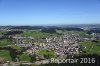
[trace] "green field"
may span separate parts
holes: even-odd
[[[11,39],[1,39],[0,41],[0,45],[1,47],[14,44]]]
[[[40,55],[44,55],[43,56],[45,55],[50,57],[51,58],[55,57],[55,55],[54,51],[46,50],[41,50],[37,53]]]
[[[94,53],[100,55],[100,45],[97,45],[95,42],[93,49],[92,48],[91,53]],[[100,43],[99,42],[99,44],[100,44]]]
[[[87,52],[84,54],[96,54],[100,55],[100,45],[97,45],[98,44],[90,41],[84,41],[86,42],[81,42],[81,44],[83,47],[87,47],[82,50]],[[100,42],[98,43],[100,44]]]
[[[37,31],[31,31],[29,32],[25,32],[22,34],[21,35],[25,37],[30,37],[30,36],[34,38],[39,39],[48,37],[48,33],[45,33]]]
[[[0,57],[5,59],[7,61],[11,60],[10,54],[8,50],[0,50]]]
[[[27,54],[23,54],[19,56],[20,60],[23,61],[30,61],[31,59]]]
[[[92,42],[90,41],[84,41],[86,42],[81,42],[81,45],[84,47],[86,47],[84,50],[88,52],[89,52],[90,49],[92,45]]]
[[[18,46],[14,45],[11,45],[11,48],[18,50],[21,50],[22,48]]]

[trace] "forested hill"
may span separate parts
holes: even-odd
[[[62,27],[52,26],[17,26],[10,28],[13,29],[25,29],[29,30],[38,29],[57,29],[60,30],[58,29],[63,30],[65,29],[66,30],[70,30],[68,31],[73,30],[82,31],[82,29],[80,28],[66,27]]]

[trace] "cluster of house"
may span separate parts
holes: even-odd
[[[51,36],[51,37],[43,39],[39,41],[40,40],[36,41],[33,37],[19,37],[15,36],[13,37],[16,42],[16,46],[17,45],[21,47],[29,47],[29,49],[27,49],[27,53],[30,54],[37,54],[38,52],[39,51],[43,49],[54,51],[56,56],[60,58],[63,58],[68,56],[69,55],[78,54],[79,52],[79,47],[80,49],[79,43],[80,39],[78,35],[72,34],[64,34],[63,36],[59,37],[55,36]]]

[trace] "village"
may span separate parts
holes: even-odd
[[[80,48],[79,44],[80,46],[79,41],[81,41],[78,35],[70,34],[72,35],[68,34],[63,35],[65,36],[59,37],[54,36],[52,37],[46,38],[41,40],[41,42],[35,40],[34,38],[30,37],[20,37],[14,36],[13,38],[15,41],[17,46],[24,47],[29,47],[26,52],[29,54],[37,54],[38,52],[39,51],[44,49],[45,50],[49,50],[54,51],[54,54],[59,58],[66,58],[68,55],[79,54],[79,48]]]

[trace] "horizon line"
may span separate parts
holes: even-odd
[[[57,26],[68,25],[100,25],[100,23],[98,24],[97,23],[93,24],[92,23],[90,24],[39,24],[35,25],[37,24],[31,25],[33,24],[29,25],[28,24],[24,25],[17,25],[19,24],[13,25],[0,25],[1,26]]]

